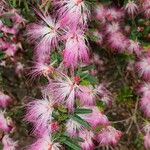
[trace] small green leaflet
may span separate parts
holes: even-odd
[[[92,110],[90,109],[81,108],[77,108],[75,111],[75,114],[87,114],[92,113]]]
[[[91,129],[91,127],[89,123],[84,120],[79,116],[75,114],[76,115],[72,115],[71,118],[75,121],[82,125],[83,126],[88,129]]]

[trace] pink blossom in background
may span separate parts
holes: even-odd
[[[117,51],[122,53],[123,52],[127,49],[129,42],[129,40],[120,32],[117,32],[110,34],[108,38],[108,42],[110,45],[109,44],[110,48],[117,50]]]
[[[106,10],[107,11],[105,7],[103,5],[100,5],[96,6],[96,8],[94,10],[95,15],[96,19],[100,21],[100,23],[104,24],[106,21],[106,17],[105,19],[106,14]]]
[[[66,67],[72,68],[76,68],[79,63],[89,63],[89,50],[87,46],[87,40],[85,36],[83,31],[79,29],[72,29],[67,32],[65,37],[66,41],[65,47],[63,55],[64,60],[63,58],[63,60]]]
[[[150,16],[150,1],[148,0],[143,0],[143,7],[144,13],[147,19],[148,18],[149,20]]]
[[[93,144],[94,133],[92,133],[92,131],[85,130],[81,130],[79,133],[79,137],[83,139],[85,141],[80,143],[82,150],[94,150],[94,142]]]
[[[136,67],[137,70],[139,74],[139,76],[143,78],[144,79],[149,80],[150,78],[150,57],[148,56],[144,56],[146,57],[142,57],[140,60],[140,61],[137,62]]]
[[[124,18],[124,14],[122,10],[114,8],[108,8],[106,12],[105,16],[108,22],[109,21],[119,21]]]
[[[141,54],[141,50],[140,43],[136,41],[130,40],[130,43],[128,48],[128,52],[132,54],[134,53],[138,56]]]
[[[118,142],[120,139],[122,135],[122,133],[111,126],[108,126],[108,127],[101,129],[103,130],[99,132],[96,138],[96,139],[100,144],[102,146],[115,146]]]
[[[7,120],[4,115],[4,112],[0,112],[0,130],[1,130],[5,132],[10,132],[11,129],[8,125]]]
[[[150,95],[146,95],[142,97],[140,101],[140,107],[141,109],[147,117],[150,117]]]
[[[130,15],[132,16],[130,17],[134,17],[138,12],[138,6],[134,1],[130,0],[129,0],[125,7],[126,12]]]
[[[111,34],[115,33],[116,32],[120,31],[120,26],[118,22],[113,22],[111,23],[106,25],[106,33]]]
[[[3,150],[17,150],[18,145],[18,141],[14,141],[8,136],[10,135],[5,135],[2,140],[3,148]]]
[[[147,133],[144,137],[144,145],[146,149],[149,149],[150,147],[150,133]]]
[[[11,104],[12,104],[13,100],[12,98],[5,94],[1,92],[0,93],[0,107],[1,107],[5,108]]]
[[[150,83],[149,82],[145,82],[141,84],[138,90],[139,95],[140,94],[143,94],[143,96],[147,96],[150,95]]]

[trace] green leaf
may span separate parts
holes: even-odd
[[[0,38],[1,38],[5,35],[3,33],[0,33]]]
[[[79,145],[68,139],[61,142],[74,150],[82,150]]]
[[[90,124],[77,115],[72,115],[71,118],[75,121],[82,125],[83,126],[88,129],[92,129],[91,128]]]
[[[75,110],[76,115],[77,114],[87,114],[92,113],[92,110],[90,109],[78,108]]]
[[[0,52],[0,60],[4,59],[5,55],[3,52]]]
[[[13,25],[11,20],[9,18],[5,17],[4,17],[0,19],[2,20],[1,21],[6,25],[9,27],[13,27],[11,26]]]

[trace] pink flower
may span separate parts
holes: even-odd
[[[100,131],[100,134],[99,132],[96,138],[96,139],[100,144],[102,146],[110,146],[108,145],[112,146],[110,145],[115,146],[117,144],[120,139],[122,135],[122,133],[111,126],[109,126],[107,127],[102,129],[102,131]]]
[[[111,48],[114,49],[118,50],[118,52],[124,52],[128,46],[129,42],[127,38],[120,32],[116,32],[111,34],[110,33],[108,40],[109,43]]]
[[[125,9],[130,16],[131,14],[131,17],[134,17],[135,13],[136,15],[138,11],[138,7],[137,4],[133,1],[129,0],[125,7]]]
[[[12,98],[11,98],[7,95],[1,92],[0,93],[0,106],[4,108],[5,108],[13,102]]]
[[[94,8],[95,14],[96,19],[100,21],[100,23],[104,24],[106,21],[106,17],[105,19],[106,13],[106,9],[103,5],[100,5],[96,6],[95,10]]]
[[[112,23],[107,25],[106,27],[106,31],[108,34],[112,34],[119,31],[120,30],[120,26],[118,22],[112,22]]]
[[[150,147],[150,133],[147,133],[144,137],[144,145],[146,149],[149,149]]]
[[[61,74],[61,76],[56,79],[57,80],[52,80],[49,84],[43,91],[44,93],[48,95],[50,94],[52,97],[54,102],[56,102],[61,103],[66,105],[66,107],[70,110],[68,111],[73,111],[74,107],[75,97],[75,93],[77,86],[78,88],[76,80],[74,78],[73,80],[68,77],[69,76],[64,75],[62,76]]]
[[[82,128],[82,125],[72,119],[69,119],[66,124],[66,131],[71,137],[76,136],[77,136],[78,132],[82,130],[83,126]]]
[[[36,43],[36,55],[40,56],[44,55],[44,56],[49,54],[50,51],[57,46],[58,46],[59,33],[58,28],[59,30],[59,24],[48,15],[46,16],[37,12],[40,17],[42,20],[42,21],[36,24],[34,23],[28,26],[28,30],[29,40],[30,40]]]
[[[14,142],[10,137],[9,139],[9,135],[5,135],[2,140],[3,148],[3,150],[17,150],[18,142],[16,141]]]
[[[42,138],[38,139],[37,140],[37,141],[28,147],[27,150],[60,150],[61,148],[60,144],[58,143],[53,142],[49,136],[45,136],[45,134]]]
[[[16,27],[10,28],[6,26],[2,26],[4,27],[0,27],[2,28],[0,29],[2,32],[16,35],[18,31],[17,31]]]
[[[84,141],[85,142],[81,142],[80,145],[82,149],[83,150],[94,150],[94,145],[93,141],[94,135],[91,131],[85,130],[81,130],[79,133],[79,137],[83,139]]]
[[[142,97],[140,101],[140,107],[146,116],[150,117],[150,95],[145,95],[147,96]]]
[[[108,8],[110,9],[107,9],[105,16],[108,22],[109,21],[119,21],[124,17],[124,13],[118,9],[112,8]]]
[[[112,95],[110,91],[108,91],[104,83],[103,83],[99,84],[99,85],[96,89],[97,93],[100,97],[100,100],[109,106],[112,104]]]
[[[95,32],[94,30],[91,34],[94,36],[94,40],[98,45],[102,45],[104,36],[103,33],[102,33],[97,30]]]
[[[79,86],[79,90],[77,92],[77,96],[78,96],[80,101],[80,105],[83,106],[88,105],[86,106],[94,105],[96,101],[94,90],[91,86],[87,87],[88,86]]]
[[[144,0],[143,3],[143,8],[145,17],[149,19],[150,17],[150,1],[148,0]]]
[[[139,43],[139,42],[131,40],[130,39],[130,43],[128,48],[128,52],[132,54],[133,53],[134,53],[139,56],[141,53],[141,49]]]
[[[5,132],[10,132],[11,129],[8,125],[7,119],[5,118],[4,113],[5,112],[0,112],[0,130],[1,130]]]
[[[9,46],[5,51],[6,55],[10,57],[14,56],[16,53],[18,49],[18,45],[16,44],[10,44]]]
[[[109,121],[107,117],[101,112],[100,111],[98,108],[93,106],[94,107],[84,107],[84,108],[93,110],[92,111],[92,113],[81,115],[79,116],[88,122],[93,128],[95,128],[99,125],[109,125]]]
[[[48,76],[48,75],[53,73],[54,71],[54,69],[52,65],[55,63],[52,63],[49,65],[45,63],[41,62],[36,62],[32,68],[31,72],[28,74],[30,75],[34,78],[40,76],[45,75],[43,76]]]
[[[84,1],[85,0],[66,0],[58,1],[60,0],[55,0],[54,3],[55,5],[59,7],[58,12],[60,20],[62,26],[69,25],[77,26],[79,24],[86,25],[89,15],[89,11]]]
[[[63,60],[66,67],[76,68],[78,64],[82,62],[85,63],[89,63],[89,50],[86,44],[87,42],[87,40],[85,36],[84,37],[84,33],[83,31],[78,29],[76,30],[77,29],[73,29],[69,31],[66,35],[66,40],[67,38],[64,51],[64,60]]]
[[[20,78],[21,76],[21,75],[24,69],[24,64],[20,63],[22,62],[17,62],[15,70],[15,72]]]
[[[139,94],[144,94],[142,95],[146,96],[150,95],[150,83],[148,82],[144,82],[144,83],[140,85],[139,90],[138,89]]]
[[[137,61],[136,67],[138,72],[140,76],[141,77],[142,77],[147,80],[149,80],[150,78],[150,57],[148,56],[142,58],[141,59],[138,63]]]
[[[27,104],[27,108],[25,118],[26,121],[33,123],[34,129],[33,133],[40,135],[42,135],[42,134],[47,132],[50,126],[50,122],[51,124],[53,117],[52,119],[53,106],[55,103],[50,99],[52,98],[45,97],[44,99],[40,100],[36,100],[31,102]]]

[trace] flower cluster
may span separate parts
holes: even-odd
[[[20,27],[21,27],[25,24],[25,20],[23,18],[16,9],[10,9],[6,4],[2,4],[5,2],[0,2],[0,3],[2,7],[0,10],[0,31],[1,35],[0,40],[0,48],[1,52],[2,52],[7,56],[5,57],[10,57],[12,60],[18,50],[22,48],[21,44],[18,40],[17,37]]]
[[[15,125],[11,118],[8,115],[7,117],[7,112],[5,111],[7,108],[8,107],[12,104],[13,100],[12,98],[2,92],[0,92],[0,131],[2,136],[1,138],[2,140],[3,150],[7,150],[11,149],[14,150],[18,147],[18,143],[17,141],[13,141],[10,137],[10,134],[14,132],[15,130]]]
[[[113,96],[106,88],[105,84],[96,82],[97,83],[92,83],[88,77],[90,76],[90,70],[82,71],[83,68],[90,64],[90,54],[89,43],[87,35],[89,31],[88,22],[91,17],[90,9],[85,0],[54,0],[52,4],[56,14],[50,14],[37,11],[36,12],[41,21],[29,24],[27,28],[27,34],[30,40],[35,46],[35,58],[34,56],[35,63],[30,73],[33,78],[42,76],[47,79],[47,85],[42,87],[41,86],[42,100],[35,99],[26,105],[26,111],[25,120],[29,122],[33,125],[33,134],[36,138],[36,142],[28,147],[29,150],[37,149],[53,150],[57,150],[66,145],[74,149],[81,149],[85,150],[94,149],[95,145],[95,141],[100,146],[115,146],[121,138],[122,133],[111,126],[111,123],[108,119],[103,110],[101,110],[97,103],[99,103],[104,106],[109,107],[112,105]],[[119,24],[119,22],[124,18],[123,11],[111,8],[97,8],[97,11],[103,9],[105,11],[105,15],[97,14],[97,18],[104,24],[107,24],[105,31],[107,37],[109,37],[109,42],[111,47],[117,49],[122,50],[130,44],[129,51],[139,53],[140,48],[137,42],[126,40],[126,36],[122,34]],[[58,55],[63,59],[53,59],[53,53]],[[98,43],[102,43],[102,35],[99,39]],[[95,32],[94,35],[99,36],[99,32]],[[123,43],[121,49],[119,42]],[[76,138],[80,136],[80,140]],[[61,115],[64,119],[60,118]]]

